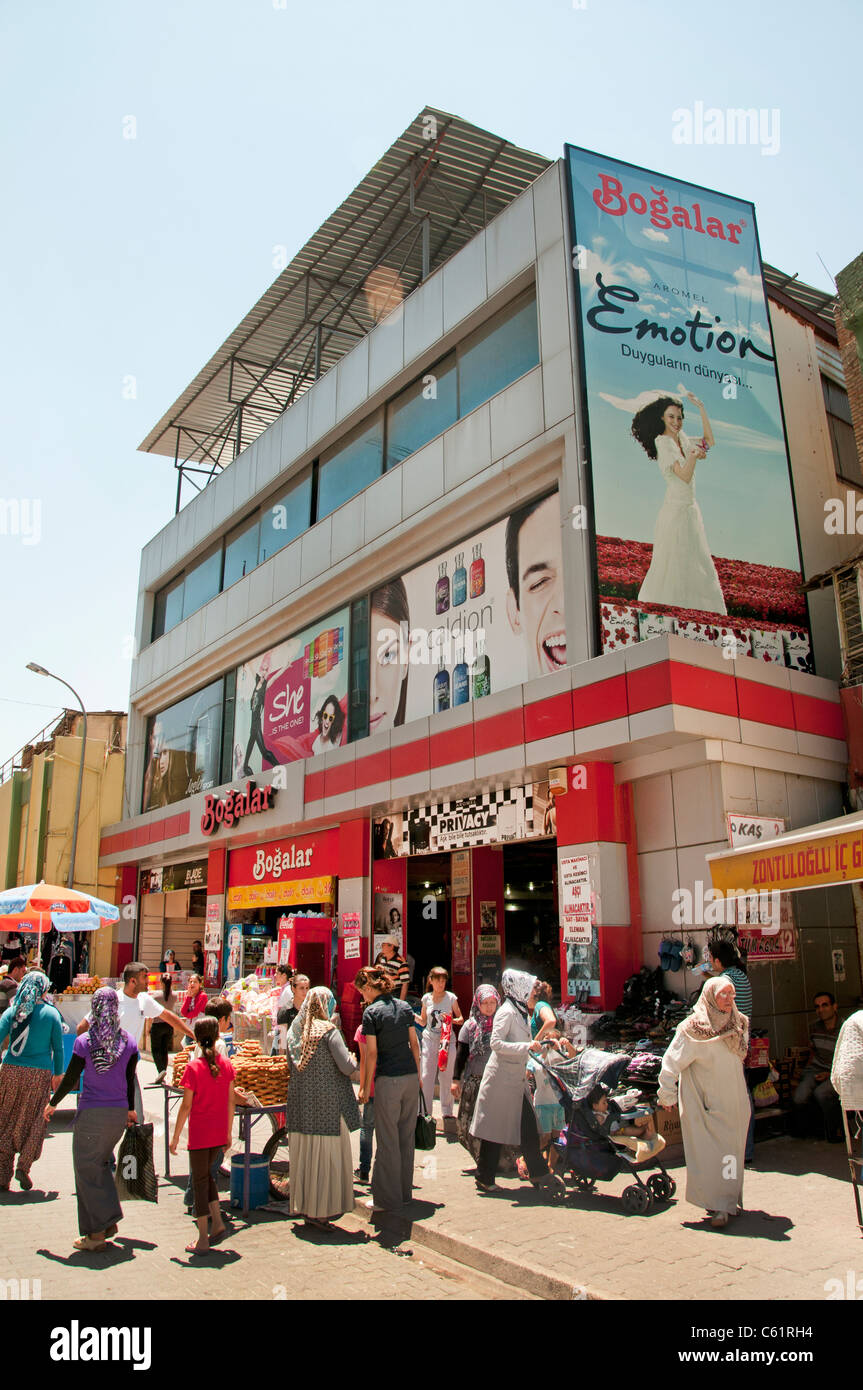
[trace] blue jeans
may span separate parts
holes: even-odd
[[[218,1180],[219,1172],[225,1152],[225,1148],[219,1148],[210,1168],[210,1175],[218,1186]],[[193,1186],[190,1164],[190,1168],[187,1186],[184,1196],[184,1202],[187,1208],[191,1209],[194,1205]]]
[[[362,1126],[360,1134],[360,1148],[359,1167],[361,1172],[367,1175],[370,1171],[372,1160],[374,1136],[374,1099],[372,1098],[363,1105],[362,1120]]]

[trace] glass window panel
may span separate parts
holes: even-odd
[[[187,617],[218,594],[220,590],[222,559],[222,550],[220,546],[186,572],[184,587],[183,618]]]
[[[852,426],[836,416],[828,415],[828,422],[830,431],[836,474],[846,480],[859,487],[863,487],[863,472],[857,451],[855,436]]]
[[[257,516],[239,527],[226,538],[224,572],[221,588],[225,589],[257,567],[258,557],[260,522]]]
[[[211,788],[218,783],[221,754],[221,734],[224,682],[220,679],[149,719],[147,731],[147,754],[142,803],[143,811],[167,805]]]
[[[182,575],[155,595],[152,636],[153,642],[182,621],[183,611],[184,579]]]
[[[260,564],[304,532],[310,525],[311,511],[312,476],[310,471],[302,480],[294,484],[280,497],[262,511],[260,527]]]
[[[857,451],[848,395],[842,387],[823,375],[822,384],[836,474],[858,487],[863,487],[863,471]]]
[[[348,736],[349,742],[366,737],[368,732],[369,678],[369,606],[367,598],[362,598],[351,604],[351,644]]]
[[[433,368],[394,399],[387,409],[387,469],[394,466],[451,426],[458,418],[456,360],[454,354]]]
[[[321,456],[318,478],[317,520],[323,518],[381,476],[383,451],[383,411],[351,434],[334,449]]]
[[[221,784],[233,781],[233,743],[236,690],[236,670],[232,669],[225,675],[224,710],[222,726]]]
[[[459,412],[464,416],[539,363],[538,332],[535,295],[531,292],[528,298],[519,300],[466,340],[458,352],[459,382]]]

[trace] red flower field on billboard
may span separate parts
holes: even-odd
[[[785,627],[807,627],[807,615],[805,599],[801,589],[802,578],[799,572],[750,562],[713,556],[729,616],[750,619]],[[597,562],[600,597],[636,600],[651,561],[653,546],[647,543],[597,536]],[[648,603],[644,609],[681,615],[681,610]]]

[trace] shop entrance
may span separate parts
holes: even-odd
[[[452,974],[450,909],[451,858],[449,852],[444,854],[412,856],[407,862],[407,951],[414,964],[410,992],[420,995],[425,991],[425,982],[430,969],[436,965],[443,966]]]
[[[504,883],[505,963],[507,967],[525,970],[550,983],[556,1001],[560,999],[560,955],[557,886],[557,843],[554,838],[505,844],[503,848]]]

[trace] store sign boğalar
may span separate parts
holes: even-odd
[[[230,790],[224,798],[215,798],[208,794],[205,799],[205,808],[201,820],[201,830],[204,835],[211,835],[221,824],[229,828],[245,816],[257,814],[272,809],[276,790],[273,786],[257,788],[254,781],[249,781],[244,792]]]

